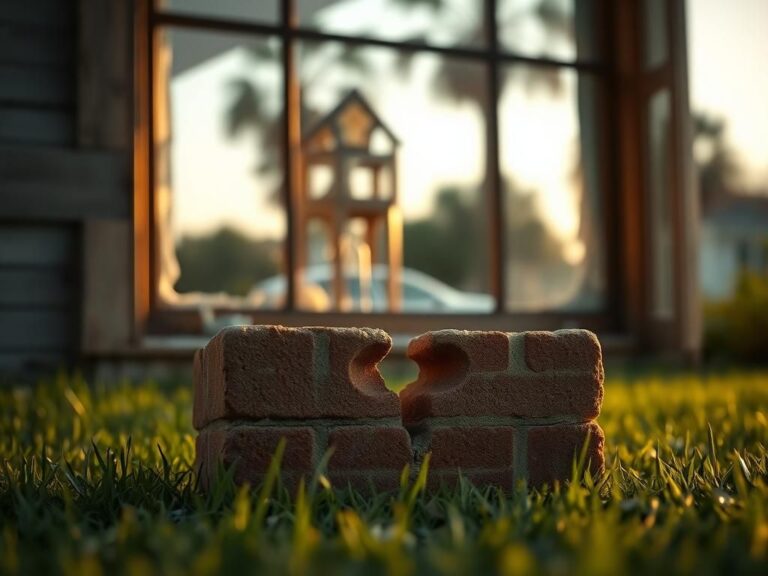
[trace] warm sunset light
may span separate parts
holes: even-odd
[[[72,575],[511,576],[752,576],[768,569],[768,0],[0,0],[0,576]]]

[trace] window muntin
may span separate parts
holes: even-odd
[[[664,65],[668,58],[667,17],[667,0],[643,0],[643,21],[645,34],[644,51],[645,66],[648,70]]]
[[[558,312],[606,312],[605,290],[606,276],[604,268],[606,259],[603,249],[589,264],[579,263],[580,267],[595,278],[599,294],[589,303],[582,302],[575,305],[570,301],[554,301],[544,306],[517,303],[509,287],[510,260],[509,253],[517,249],[508,245],[509,210],[505,208],[502,246],[492,249],[494,242],[493,220],[492,216],[494,203],[488,201],[490,196],[502,194],[502,201],[509,196],[505,182],[503,151],[505,138],[503,123],[503,98],[506,69],[516,65],[517,55],[528,65],[538,57],[543,58],[542,63],[557,74],[564,72],[575,77],[586,71],[598,79],[604,75],[603,68],[596,57],[598,53],[595,47],[597,43],[592,35],[591,44],[585,40],[574,40],[570,49],[559,48],[551,50],[545,46],[540,50],[534,50],[535,44],[514,47],[503,38],[502,22],[498,21],[500,47],[506,48],[510,52],[496,53],[492,46],[480,48],[475,54],[457,46],[455,58],[450,45],[440,48],[440,40],[427,38],[423,49],[415,49],[412,44],[401,55],[399,50],[376,46],[375,33],[371,38],[372,46],[365,46],[369,41],[367,37],[355,38],[353,42],[342,44],[330,38],[326,42],[321,41],[322,32],[304,33],[302,28],[296,28],[280,23],[274,27],[274,32],[295,47],[299,55],[297,66],[300,75],[305,73],[301,55],[303,46],[334,45],[342,47],[342,53],[388,52],[397,53],[397,65],[392,69],[412,67],[414,62],[435,60],[461,64],[466,69],[485,70],[481,73],[473,72],[474,84],[479,85],[481,90],[485,90],[487,102],[494,101],[491,93],[493,70],[498,68],[499,88],[499,123],[495,135],[490,131],[486,133],[489,153],[498,157],[498,165],[501,172],[499,180],[495,183],[491,173],[495,163],[483,153],[479,153],[485,171],[490,168],[491,172],[484,175],[482,184],[471,204],[474,216],[479,220],[478,228],[484,233],[472,235],[482,244],[482,248],[474,257],[475,264],[482,272],[474,275],[473,284],[468,291],[468,296],[475,296],[475,290],[486,293],[479,296],[486,296],[481,306],[483,312],[500,311],[492,305],[487,305],[488,294],[498,286],[508,286],[502,295],[501,312],[521,313],[535,311]],[[290,304],[285,297],[288,280],[282,267],[278,275],[254,284],[254,289],[260,284],[266,284],[280,292],[278,296],[271,295],[258,305],[242,301],[235,304],[249,310],[256,308],[291,308]],[[605,226],[599,211],[602,200],[595,184],[590,190],[592,204],[596,210],[590,217],[588,224],[591,233],[603,236]],[[195,29],[197,16],[184,18],[181,22],[174,18],[174,9],[156,15],[155,20],[158,26],[163,26],[163,15],[167,17],[169,22],[191,29]],[[334,305],[308,308],[302,304],[303,296],[300,277],[297,281],[295,307],[300,310],[321,311],[339,311]],[[594,20],[594,10],[580,12],[580,23],[573,34],[577,37],[593,30],[592,24],[584,24],[587,15]],[[220,14],[213,12],[207,15],[199,14],[200,28],[214,29],[218,26]],[[282,146],[281,138],[286,125],[278,119],[274,129],[274,144],[277,149]],[[221,19],[222,28],[229,29],[236,28],[249,33],[247,22],[237,23]],[[582,158],[580,168],[585,171],[592,170],[593,182],[597,181],[594,157],[587,162]],[[441,208],[455,199],[450,199],[447,203],[437,201],[431,219],[436,222],[442,218],[439,213]],[[488,103],[481,114],[482,122],[488,131],[487,122],[494,116],[489,114]],[[450,80],[446,77],[438,77],[435,83],[436,89],[445,88],[445,82]],[[253,34],[263,34],[267,26],[260,24],[252,30]],[[372,299],[376,300],[377,289],[375,280],[371,289]],[[307,98],[307,88],[302,86],[302,105]],[[589,127],[593,137],[597,138],[597,126]],[[362,308],[353,305],[341,309],[352,311]],[[420,248],[418,244],[411,242],[410,249],[416,251]],[[494,280],[494,275],[504,276],[500,283]],[[406,260],[408,257],[409,245],[406,240]],[[556,64],[548,58],[562,61],[562,64]],[[155,158],[155,169],[162,162]],[[468,236],[465,231],[459,233],[464,239]],[[502,254],[507,254],[507,259],[497,259]],[[321,248],[320,253],[328,255],[328,251]],[[322,78],[325,83],[333,83],[327,78]],[[402,309],[406,315],[413,310]],[[317,73],[324,76],[324,72],[321,68]],[[377,311],[377,305],[372,305],[373,311]],[[497,7],[505,3],[499,0]],[[589,121],[599,122],[595,117]],[[386,297],[379,299],[384,301],[386,307]],[[578,247],[571,252],[581,251]],[[283,257],[281,268],[286,262]],[[459,96],[457,100],[461,101],[464,97]],[[289,240],[283,235],[283,241]],[[565,2],[566,9],[570,3]],[[287,245],[283,253],[287,253]],[[476,152],[470,148],[470,153]]]

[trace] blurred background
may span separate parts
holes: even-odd
[[[112,364],[184,359],[221,326],[243,322],[380,326],[394,334],[397,353],[414,333],[445,327],[516,330],[584,327],[597,331],[608,355],[716,363],[765,361],[768,306],[768,78],[760,72],[768,54],[768,2],[552,0],[161,0],[124,3],[39,0],[35,15],[12,2],[0,10],[0,144],[4,152],[0,175],[7,199],[0,211],[0,319],[18,335],[0,337],[0,365],[7,371],[85,361]]]

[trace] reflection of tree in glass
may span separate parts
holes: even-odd
[[[251,132],[257,139],[256,146],[265,153],[256,169],[260,172],[274,171],[278,163],[275,155],[280,147],[262,147],[258,145],[262,140],[274,141],[282,138],[282,114],[274,115],[265,105],[266,97],[262,93],[270,87],[260,85],[251,78],[233,78],[228,87],[234,95],[225,117],[225,126],[229,137],[236,137],[242,133]],[[373,72],[363,53],[364,48],[346,45],[324,45],[320,43],[304,41],[302,55],[307,60],[304,66],[315,71],[302,81],[302,89],[311,85],[316,77],[326,72],[328,64],[338,65],[363,77]],[[442,66],[435,75],[434,84],[436,93],[441,96],[476,102],[481,108],[485,107],[484,82],[479,78],[467,78],[465,66],[460,71],[444,58]],[[531,13],[539,19],[545,29],[554,37],[573,38],[572,18],[557,0],[541,0],[525,12],[509,15],[510,20],[521,19]],[[530,88],[545,87],[555,92],[561,90],[560,77],[556,68],[522,66],[515,72],[524,76],[524,85]],[[248,53],[256,65],[266,61],[273,62],[281,56],[277,44],[264,41],[248,47]],[[445,0],[392,0],[392,4],[406,10],[427,6],[436,12],[446,9]],[[456,37],[469,39],[484,36],[483,23],[474,23],[469,19],[471,26],[465,30],[456,30]],[[393,70],[402,74],[409,74],[414,52],[402,51]],[[321,111],[303,108],[302,118],[309,121],[320,116]],[[418,41],[423,37],[412,37],[405,40]]]
[[[471,195],[454,188],[442,189],[434,198],[434,207],[430,212],[433,216],[406,223],[404,230],[404,265],[435,277],[450,285],[466,290],[487,290],[487,286],[470,284],[474,281],[484,279],[485,269],[478,257],[485,253],[485,237],[482,218],[469,199]]]
[[[471,200],[471,191],[448,188],[440,191],[434,199],[433,216],[407,223],[404,229],[404,243],[407,247],[404,257],[405,266],[420,270],[453,286],[470,291],[488,290],[486,279],[487,232],[482,212],[478,211]],[[521,248],[519,258],[536,265],[563,265],[561,242],[552,235],[537,213],[534,194],[522,191],[515,187],[509,187],[514,198],[507,205],[505,222],[508,228],[507,236],[509,244]]]
[[[432,220],[421,220],[406,224],[404,232],[405,265],[424,271],[452,285],[466,289],[487,290],[487,285],[471,286],[472,280],[487,283],[487,229],[478,216],[483,210],[466,199],[471,196],[452,189],[442,191],[435,199],[436,217]],[[564,264],[562,243],[554,237],[539,214],[533,195],[519,191],[513,182],[507,181],[506,217],[508,253],[519,253],[520,258],[545,264],[555,261]],[[249,78],[235,78],[231,83],[233,98],[225,119],[228,134],[233,137],[243,133],[252,133],[258,142],[282,139],[282,114],[271,113],[263,103],[263,88]],[[302,42],[302,65],[306,73],[302,80],[302,91],[333,66],[340,66],[361,82],[373,72],[386,77],[386,72],[372,69],[373,65],[365,56],[365,48],[346,45]],[[455,66],[450,58],[442,58],[432,80],[436,97],[475,104],[484,115],[488,103],[484,67]],[[515,13],[507,13],[501,26],[512,29],[516,19],[535,17],[550,37],[574,42],[573,18],[558,0],[541,0]],[[516,66],[511,71],[529,91],[541,90],[558,96],[563,90],[560,69],[552,66]],[[453,24],[464,28],[452,31],[452,36],[468,43],[485,35],[484,23],[458,19]],[[426,7],[438,14],[449,5],[443,0],[392,0],[392,5],[406,11]],[[257,170],[275,175],[280,171],[278,159],[279,147],[258,146],[263,155]],[[390,73],[409,76],[417,52],[400,51]],[[256,63],[279,58],[279,50],[275,45],[264,43],[248,52]],[[307,126],[323,112],[310,109],[302,98],[302,121]],[[487,173],[479,186],[480,191],[490,190]],[[272,194],[275,202],[281,199],[282,185]],[[406,41],[423,41],[424,37],[414,36]],[[437,255],[443,253],[452,257],[442,261]]]
[[[265,104],[267,100],[264,92],[271,89],[271,85],[262,86],[249,77],[232,78],[228,86],[232,94],[232,99],[224,120],[226,132],[231,139],[242,134],[251,134],[255,139],[255,144],[261,155],[261,160],[256,167],[257,173],[266,176],[283,177],[279,155],[281,151],[280,146],[261,146],[262,142],[281,142],[283,138],[283,113],[275,113]],[[353,46],[327,45],[305,42],[302,46],[302,54],[310,54],[311,66],[316,72],[302,83],[302,89],[312,84],[316,76],[322,73],[326,65],[339,63],[347,70],[364,76],[369,73],[369,66],[362,55],[361,50]],[[256,65],[266,62],[273,62],[280,57],[279,47],[273,43],[263,42],[248,48],[248,55]],[[303,99],[301,116],[305,123],[310,123],[321,116],[323,111],[308,109]],[[282,183],[273,191],[272,200],[280,204],[282,197]]]
[[[224,226],[206,235],[192,236],[183,236],[177,246],[176,252],[179,263],[181,274],[175,288],[180,293],[199,291],[208,293],[223,292],[233,295],[244,296],[250,291],[255,283],[278,273],[281,255],[279,242],[274,240],[254,240],[232,228]]]

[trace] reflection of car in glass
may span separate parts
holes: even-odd
[[[428,275],[413,269],[405,268],[401,272],[402,298],[402,312],[413,312],[491,313],[494,308],[494,298],[486,294],[459,291]],[[350,302],[348,309],[353,310],[367,309],[376,312],[384,312],[388,310],[388,299],[387,292],[388,270],[387,265],[376,265],[372,268],[370,285],[353,270],[348,270],[346,276],[346,294]],[[333,271],[330,265],[317,265],[306,268],[303,277],[303,288],[300,292],[299,301],[311,300],[313,304],[304,306],[320,311],[330,309],[332,301],[332,293]],[[277,308],[281,306],[286,293],[286,279],[282,274],[267,279],[255,285],[249,295],[249,299],[266,308]],[[312,297],[308,300],[305,293],[310,293]]]

